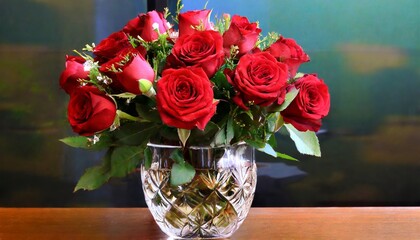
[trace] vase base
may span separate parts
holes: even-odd
[[[191,182],[177,186],[170,185],[171,171],[168,166],[172,165],[164,160],[169,159],[164,156],[171,156],[171,152],[153,149],[154,160],[149,168],[141,167],[142,181],[146,202],[156,222],[164,233],[175,239],[191,238],[210,239],[220,239],[230,237],[240,226],[245,219],[251,206],[255,190],[257,177],[256,172],[256,165],[253,159],[254,149],[246,145],[241,145],[234,148],[213,150],[208,149],[193,150],[193,156],[208,157],[198,161],[201,165],[195,164],[195,174]]]

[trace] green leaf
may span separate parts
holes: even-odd
[[[120,110],[117,110],[116,112],[118,117],[121,119],[124,119],[137,122],[142,122],[143,120],[138,117],[133,116],[127,113]]]
[[[267,132],[270,133],[274,133],[278,132],[283,125],[284,123],[283,117],[281,116],[280,112],[276,112],[269,114],[267,118],[266,117],[267,127]]]
[[[267,125],[267,132],[272,133],[274,133],[275,132],[276,124],[278,118],[280,114],[279,112],[276,112],[269,114],[266,119]]]
[[[265,146],[267,144],[261,141],[246,139],[248,140],[245,140],[246,143],[253,147],[257,149],[263,149]]]
[[[230,144],[231,141],[234,137],[233,119],[233,118],[234,117],[229,117],[226,125],[226,143],[229,144]]]
[[[132,94],[134,93],[125,92],[125,93],[110,95],[112,96],[122,98],[129,99],[133,99],[138,95]]]
[[[171,185],[176,186],[177,186],[188,183],[194,178],[195,174],[195,170],[193,166],[186,162],[182,162],[184,163],[174,163],[171,170],[170,183]]]
[[[298,161],[297,159],[290,156],[286,154],[275,151],[274,148],[277,144],[276,143],[275,135],[274,134],[270,136],[268,143],[259,142],[251,141],[246,141],[247,143],[255,148],[259,151],[260,151],[269,155],[278,158],[276,157],[282,158],[287,160],[291,160]]]
[[[273,148],[273,147],[266,143],[265,143],[263,147],[259,148],[257,148],[257,150],[265,153],[274,157],[277,157],[277,153]]]
[[[159,126],[153,123],[144,123],[132,122],[124,125],[114,132],[117,139],[117,144],[133,146],[138,146],[148,142],[150,138],[158,132]]]
[[[99,139],[99,141],[94,144],[90,142],[88,137],[80,136],[75,136],[63,138],[59,140],[69,146],[77,148],[81,148],[93,150],[100,150],[105,149],[109,147],[111,143],[111,138],[107,135],[101,135]]]
[[[74,192],[78,191],[79,190],[94,190],[98,188],[108,181],[111,176],[110,171],[110,157],[111,153],[112,152],[108,151],[103,160],[103,164],[102,165],[93,167],[86,169],[84,173],[78,181],[75,188],[74,187]]]
[[[226,77],[223,71],[218,71],[211,80],[212,80],[219,89],[223,89],[230,90],[232,87],[232,85],[228,82]]]
[[[176,141],[178,144],[179,139],[176,128],[170,127],[166,125],[161,125],[161,126],[159,130],[159,137],[169,140],[174,141],[172,142]]]
[[[300,153],[320,157],[321,153],[318,139],[315,133],[316,132],[309,131],[303,132],[299,131],[291,124],[284,124],[289,133],[291,138],[295,143],[297,149]]]
[[[216,146],[225,145],[226,141],[226,133],[224,125],[220,130],[216,133],[215,138],[212,144],[210,145],[212,146]]]
[[[274,148],[278,147],[277,146],[277,141],[275,135],[276,134],[272,134],[268,136],[268,141],[267,143]]]
[[[161,121],[159,113],[156,109],[150,106],[149,107],[150,102],[146,102],[144,103],[137,103],[136,106],[136,110],[140,118],[153,122],[160,123]]]
[[[93,69],[92,67],[89,73],[89,79],[94,80],[92,79],[97,79],[97,78],[100,73],[97,67],[93,67]]]
[[[152,152],[150,148],[146,147],[144,150],[144,166],[146,170],[150,169],[152,161],[153,155],[152,157]]]
[[[79,136],[71,136],[73,137],[68,137],[58,140],[68,145],[69,146],[77,148],[89,148],[88,144],[89,142],[87,137]]]
[[[283,118],[279,113],[279,115],[276,121],[275,126],[274,132],[278,132],[284,124],[284,122]]]
[[[297,161],[299,160],[286,154],[277,152],[277,157],[287,160]]]
[[[178,128],[177,130],[178,136],[182,143],[182,146],[185,146],[188,139],[191,133],[191,130]]]
[[[244,113],[248,116],[250,116],[248,117],[252,120],[254,120],[254,117],[251,111],[252,110],[247,110],[249,111],[244,111]]]
[[[114,149],[111,155],[111,177],[123,177],[132,172],[137,166],[140,162],[143,156],[144,147],[138,146],[122,146]]]
[[[75,192],[79,190],[94,190],[98,188],[108,181],[110,177],[110,173],[109,172],[104,166],[94,166],[96,167],[88,168],[79,180],[74,190],[74,192]]]
[[[189,143],[190,145],[199,144],[210,144],[213,139],[215,135],[220,129],[218,125],[213,122],[209,121],[211,122],[208,122],[204,130],[204,131],[194,128],[196,129],[191,130],[191,134],[189,138]]]
[[[111,125],[112,127],[110,128],[114,130],[119,128],[121,124],[120,120],[120,116],[119,118],[118,114],[116,114],[113,124]]]
[[[228,82],[226,77],[222,70],[221,70],[217,72],[216,73],[212,79],[211,77],[211,80],[214,84],[215,86],[213,90],[215,99],[228,99],[232,98],[230,97],[233,93],[233,86]]]
[[[184,162],[184,159],[181,149],[176,149],[171,153],[170,157],[174,162],[180,164]]]
[[[240,117],[243,116],[247,116],[244,114],[242,114],[235,119],[239,121],[233,121],[233,127],[234,131],[235,141],[243,141],[251,138],[250,132],[246,126],[248,126],[243,122],[243,118]],[[249,119],[248,117],[245,118]]]
[[[280,107],[278,111],[282,111],[287,108],[290,104],[295,98],[298,95],[299,91],[299,90],[294,87],[292,87],[286,95],[285,97],[285,101],[280,105]]]

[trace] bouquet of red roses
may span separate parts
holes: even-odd
[[[246,17],[236,15],[231,17],[227,14],[214,21],[210,21],[211,10],[199,10],[180,13],[180,7],[173,17],[168,11],[162,12],[152,11],[139,15],[127,23],[120,31],[113,33],[97,44],[86,45],[81,52],[75,51],[79,56],[66,56],[66,67],[60,78],[60,85],[70,96],[67,115],[73,131],[80,135],[66,138],[60,140],[70,146],[96,150],[107,149],[102,165],[88,169],[78,182],[76,189],[95,189],[112,177],[122,177],[134,171],[142,158],[148,159],[147,142],[178,144],[184,148],[190,146],[224,146],[244,142],[272,156],[293,160],[294,158],[274,150],[276,146],[275,134],[284,126],[301,153],[321,156],[316,132],[320,129],[321,119],[327,115],[330,107],[330,99],[327,85],[315,74],[298,73],[299,65],[309,61],[309,57],[295,40],[272,33],[263,38],[257,23],[250,22]],[[171,16],[177,29],[168,20]],[[187,162],[181,166],[189,167]]]

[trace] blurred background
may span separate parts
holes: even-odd
[[[221,1],[209,0],[206,8],[213,9],[212,16],[221,16],[224,12],[246,16],[252,21],[258,21],[264,33],[274,31],[295,39],[310,56],[312,61],[301,66],[300,72],[317,73],[329,85],[332,105],[319,136],[323,157],[318,158],[299,155],[290,139],[280,135],[279,150],[299,158],[300,162],[290,162],[257,155],[259,166],[258,185],[253,206],[400,206],[420,205],[420,4],[419,0],[356,0],[352,1],[300,0]],[[139,13],[168,5],[173,8],[176,1],[104,0],[0,0],[0,207],[64,207],[87,206],[112,207],[145,206],[142,194],[139,175],[134,174],[126,178],[113,180],[97,191],[73,193],[73,188],[86,167],[99,164],[102,154],[69,148],[57,140],[73,134],[66,120],[67,95],[59,88],[58,80],[64,65],[66,54],[72,54],[72,49],[80,49],[87,43],[97,42],[122,27]],[[184,0],[185,10],[202,9],[206,1]]]

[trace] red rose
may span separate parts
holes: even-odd
[[[258,52],[253,54],[248,54],[241,57],[237,66],[234,72],[234,75],[226,74],[228,80],[234,87],[237,93],[233,98],[234,102],[243,109],[248,110],[247,103],[263,106],[268,106],[274,103],[281,104],[284,100],[284,92],[286,89],[288,77],[288,70],[287,65],[279,62],[272,56],[268,53],[264,52]]]
[[[286,109],[281,112],[285,122],[290,123],[297,129],[300,131],[318,131],[321,126],[321,119],[328,114],[330,106],[330,97],[327,85],[315,75],[305,75],[294,83],[295,87],[299,89],[299,93]]]
[[[74,90],[76,88],[80,86],[78,79],[88,79],[89,77],[89,71],[85,71],[84,68],[83,63],[85,63],[85,59],[81,57],[75,56],[66,56],[66,67],[64,71],[62,73],[60,77],[60,86],[69,94],[71,94]]]
[[[124,32],[135,38],[139,36],[148,43],[157,39],[158,39],[159,34],[155,31],[158,30],[160,34],[167,32],[170,28],[163,14],[154,10],[146,13],[147,14],[141,14],[136,17],[128,22],[123,29]]]
[[[239,52],[238,56],[241,56],[250,51],[254,48],[257,41],[260,33],[261,33],[261,29],[257,27],[257,23],[250,23],[246,17],[242,17],[235,14],[232,18],[231,23],[229,28],[223,35],[223,45],[226,53],[229,54],[230,52],[231,46],[235,45],[239,47]]]
[[[295,76],[300,65],[305,62],[309,62],[310,60],[309,56],[305,53],[301,46],[298,45],[294,39],[281,37],[266,50],[271,54],[278,60],[287,64],[289,68],[290,74],[290,78]]]
[[[116,57],[107,62],[100,67],[100,71],[105,73],[109,76],[120,85],[122,86],[123,90],[135,94],[141,94],[138,81],[141,79],[146,79],[150,81],[154,81],[155,74],[153,69],[147,61],[143,57],[139,52],[134,49],[129,49],[127,48],[119,53]],[[117,70],[117,72],[113,72],[113,69]]]
[[[197,31],[190,35],[182,35],[176,42],[171,53],[167,58],[167,63],[166,68],[180,68],[189,66],[200,67],[204,70],[209,78],[213,76],[224,62],[224,55],[222,35],[215,31]]]
[[[179,32],[179,36],[191,34],[195,32],[197,28],[198,29],[202,31],[207,30],[212,30],[214,25],[210,22],[210,18],[211,10],[196,10],[192,11],[188,11],[183,13],[178,14],[179,25],[178,23]]]
[[[106,38],[101,41],[94,49],[93,53],[98,57],[99,62],[103,63],[110,59],[116,57],[117,53],[126,48],[132,48],[132,46],[128,38],[124,32],[120,31],[118,32],[113,33]]]
[[[74,132],[84,136],[89,136],[106,129],[112,125],[116,115],[116,107],[112,99],[107,96],[97,88],[92,86],[85,86],[77,88],[70,96],[70,99],[68,107],[68,120]]]
[[[203,130],[214,114],[215,114],[217,102],[215,102],[211,83],[206,74],[201,68],[184,68],[180,69],[168,69],[163,72],[163,77],[157,82],[157,93],[156,97],[158,110],[160,114],[163,123],[173,127],[185,129],[193,129],[194,127]]]

